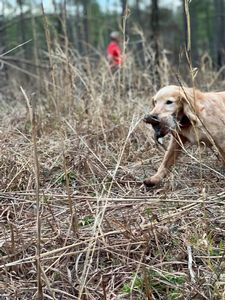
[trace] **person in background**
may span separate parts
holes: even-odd
[[[115,31],[110,34],[110,41],[107,47],[107,58],[110,65],[112,71],[115,72],[120,66],[122,62],[122,52],[119,44],[120,38],[120,33],[116,31]]]

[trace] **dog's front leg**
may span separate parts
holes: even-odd
[[[153,176],[145,180],[144,183],[147,187],[153,186],[161,182],[163,178],[167,175],[169,169],[175,162],[179,154],[180,154],[181,146],[183,144],[186,142],[186,138],[182,136],[177,136],[176,138],[172,135],[169,145],[162,162],[156,174]]]

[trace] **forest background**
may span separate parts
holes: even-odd
[[[109,39],[110,32],[114,30],[122,30],[123,16],[126,16],[126,46],[128,51],[132,51],[139,65],[143,66],[146,62],[143,58],[143,42],[152,43],[157,39],[159,51],[165,51],[170,61],[177,64],[179,60],[179,53],[185,44],[186,34],[186,22],[184,16],[184,0],[167,2],[155,0],[117,1],[76,0],[72,1],[46,1],[42,4],[38,1],[31,1],[21,0],[13,1],[3,0],[1,5],[0,18],[0,54],[31,39],[27,44],[12,52],[13,56],[30,60],[35,60],[36,64],[43,55],[43,51],[47,49],[45,23],[47,19],[51,41],[58,40],[62,46],[68,43],[69,47],[77,51],[82,55],[95,56],[98,49],[99,53],[105,55],[105,48]],[[225,6],[223,0],[195,0],[190,2],[189,6],[191,21],[192,58],[195,66],[200,66],[200,57],[206,54],[211,56],[215,69],[223,66],[225,59],[224,49],[225,41]],[[8,60],[13,58],[7,56]]]

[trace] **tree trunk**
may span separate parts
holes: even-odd
[[[214,29],[215,35],[214,46],[215,60],[216,66],[217,68],[221,68],[225,63],[225,53],[224,49],[225,41],[225,18],[224,14],[225,14],[224,0],[214,0],[215,13],[214,20]]]
[[[121,0],[121,15],[122,17],[126,14],[127,0]]]
[[[7,32],[5,28],[6,21],[5,12],[5,8],[6,4],[5,1],[2,1],[2,9],[0,19],[0,29],[1,27],[0,34],[0,55],[4,53],[6,49],[7,41]],[[7,64],[4,64],[0,63],[0,71],[2,71],[1,74],[1,79],[0,86],[2,86],[6,85],[5,80],[8,80],[8,68]]]
[[[125,32],[124,31],[125,36],[125,40],[127,40],[129,33],[129,19],[127,15],[127,12],[128,0],[121,0],[121,12],[122,22],[121,26]]]
[[[137,20],[138,24],[141,25],[141,17],[140,4],[140,0],[136,0],[135,4],[135,8]]]
[[[190,3],[190,10],[191,28],[191,56],[194,67],[195,66],[197,65],[199,60],[198,45],[197,40],[198,42],[198,13],[197,15],[198,9],[198,1],[196,2],[194,1]]]
[[[138,40],[137,47],[138,61],[140,65],[145,67],[145,63],[144,48],[143,44],[142,35],[140,35],[141,40],[139,42]],[[143,29],[142,23],[140,7],[140,0],[136,0],[135,5],[135,10],[136,14],[137,22],[141,29],[142,27]]]
[[[0,36],[0,54],[2,54],[2,51],[3,53],[6,45],[6,33],[5,26],[4,26],[6,22],[5,13],[5,8],[6,4],[5,1],[2,1],[2,9],[0,15],[0,29],[1,27]]]
[[[82,42],[82,28],[80,12],[79,8],[79,4],[77,2],[76,7],[76,12],[75,16],[76,20],[76,27],[75,25],[76,31],[76,41],[75,48],[79,50],[77,51],[81,54],[83,54],[83,47],[84,49]]]
[[[86,55],[88,52],[88,46],[90,41],[89,40],[89,30],[88,13],[88,0],[84,0],[83,3],[83,29],[84,35],[85,47],[84,47],[86,50]]]
[[[154,84],[157,89],[159,88],[161,84],[160,73],[160,61],[159,42],[159,13],[158,0],[152,0],[152,6],[151,19],[152,37],[153,45],[153,49],[155,53],[155,73]]]
[[[24,17],[23,8],[23,1],[21,0],[17,0],[17,4],[19,5],[20,11],[20,29],[19,32],[20,30],[21,41],[19,42],[24,43],[26,40],[26,26]],[[25,45],[23,46],[25,50],[24,52],[24,56],[27,60],[29,58],[28,56],[27,49],[27,45]]]

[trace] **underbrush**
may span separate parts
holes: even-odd
[[[88,61],[72,54],[68,60],[59,48],[52,55],[53,68],[39,78],[35,84],[27,86],[22,79],[9,94],[9,100],[2,99],[0,132],[1,142],[0,194],[1,202],[0,260],[1,268],[0,299],[36,299],[43,293],[43,299],[196,299],[224,299],[224,249],[225,245],[224,172],[214,150],[203,151],[194,147],[187,148],[188,153],[182,157],[161,186],[146,190],[142,183],[144,177],[154,173],[164,154],[164,148],[156,147],[151,129],[142,124],[142,117],[151,108],[151,95],[156,90],[154,75],[147,70],[137,70],[133,61],[128,60],[124,70],[119,74],[111,74],[103,59],[93,65]],[[164,64],[162,85],[176,80],[173,72],[169,73],[168,65]],[[41,286],[37,292],[38,279]],[[35,119],[30,117],[31,112],[35,115]],[[38,268],[40,272],[39,280],[37,273]],[[203,79],[203,85],[208,86]],[[39,233],[37,223],[41,229]]]

